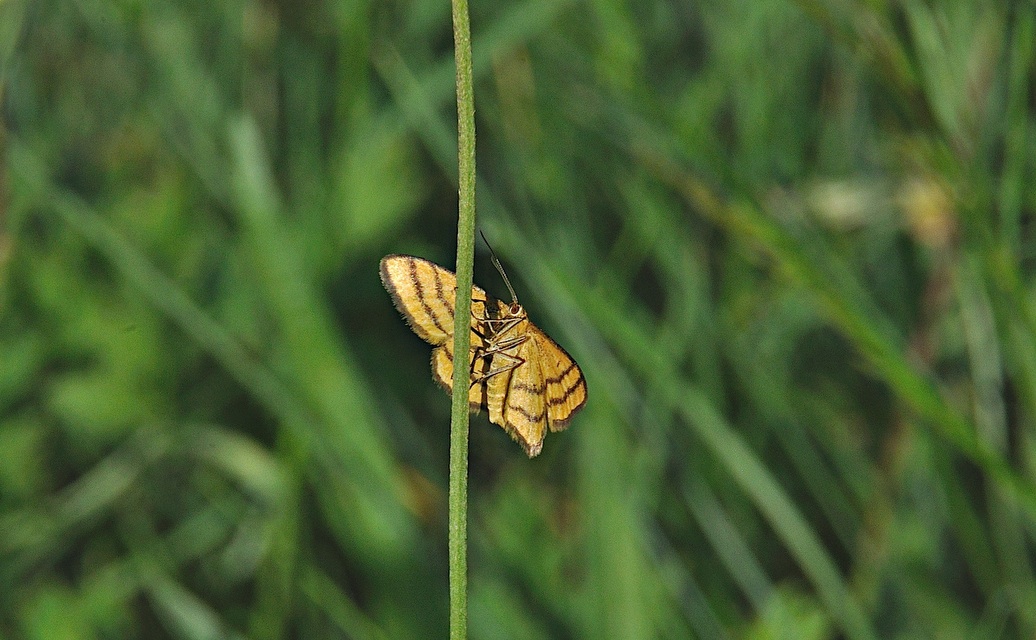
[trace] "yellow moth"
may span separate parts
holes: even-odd
[[[502,427],[532,457],[540,453],[547,429],[560,432],[587,401],[587,386],[581,370],[568,353],[529,321],[525,310],[520,306],[505,273],[500,269],[513,299],[511,305],[496,299],[477,286],[472,287],[471,327],[469,404],[472,411],[487,409],[490,421]],[[380,263],[381,280],[397,308],[417,335],[434,346],[431,361],[433,378],[451,394],[452,390],[454,360],[453,347],[454,308],[456,277],[453,272],[421,258],[403,255],[388,255]]]

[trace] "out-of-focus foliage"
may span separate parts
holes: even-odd
[[[1036,10],[1030,2],[644,1],[473,3],[480,220],[533,319],[577,357],[589,381],[590,403],[567,432],[549,437],[543,455],[532,461],[482,416],[471,423],[470,626],[474,638],[1033,638],[1036,633],[1036,238]],[[449,402],[428,375],[428,348],[399,320],[377,278],[377,262],[386,253],[413,253],[451,267],[456,233],[456,150],[450,9],[447,2],[111,0],[0,0],[0,636],[15,638],[441,638],[446,630],[445,491]],[[475,281],[500,296],[504,286],[481,253]]]

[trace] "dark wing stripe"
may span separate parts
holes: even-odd
[[[563,394],[571,392],[582,383],[586,383],[584,377],[580,373],[571,384],[566,386],[559,383],[554,383],[550,385],[551,392],[560,390]]]
[[[545,389],[545,385],[542,384],[538,385],[530,385],[523,382],[514,382],[511,386],[512,389],[516,389],[518,390],[525,391],[537,394],[542,394]]]
[[[424,311],[438,330],[444,333],[448,336],[452,334],[452,329],[448,330],[444,328],[432,309],[425,300],[423,288],[417,275],[416,262],[412,259],[408,261],[410,272],[411,281],[416,290],[417,297]],[[437,269],[433,269],[437,279],[438,277]]]
[[[544,411],[534,415],[523,407],[509,404],[507,406],[508,410],[522,414],[530,423],[538,423],[543,420],[546,412]]]
[[[488,391],[487,387],[483,382],[474,387],[480,389],[478,402],[471,402],[469,397],[469,411],[477,413],[481,409],[488,409]]]
[[[431,343],[432,339],[423,325],[410,310],[408,305],[404,301],[395,280],[389,272],[389,260],[401,259],[410,265],[414,259],[408,256],[394,255],[383,258],[380,267],[380,273],[383,284],[389,293],[394,305],[414,332],[423,339]]]
[[[564,371],[556,376],[552,377],[546,377],[544,381],[548,384],[557,384],[561,382],[569,372],[571,372],[577,366],[574,361],[570,361],[569,367]]]
[[[433,269],[435,283],[436,297],[441,300],[449,311],[451,317],[455,315],[455,312],[452,300],[448,299],[444,294],[443,287],[440,276],[440,272],[439,268]]]
[[[502,407],[509,407],[509,402],[511,387],[515,370],[513,369],[506,372],[507,378],[506,383],[504,386],[504,393],[501,404]],[[491,370],[492,363],[492,359],[490,359],[487,365],[488,370]],[[506,422],[506,411],[502,411],[505,420]]]
[[[559,397],[551,398],[547,398],[547,402],[548,406],[557,406],[566,403],[571,396],[575,393],[576,389],[582,386],[585,388],[585,381],[581,378],[579,378],[576,383]]]

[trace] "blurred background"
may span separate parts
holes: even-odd
[[[1036,228],[1036,9],[1030,2],[522,0],[473,3],[479,218],[533,320],[577,358],[589,383],[589,403],[565,433],[551,434],[534,461],[483,415],[472,419],[470,472],[470,629],[473,638],[1036,638]],[[456,115],[448,1],[279,0],[0,0],[0,637],[35,639],[146,638],[439,638],[447,627],[446,492],[449,400],[429,376],[429,347],[407,328],[378,280],[378,260],[387,253],[413,253],[453,269],[456,243]],[[507,292],[480,244],[474,280],[499,297]]]

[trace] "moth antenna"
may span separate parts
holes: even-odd
[[[502,266],[492,247],[481,230],[478,230],[483,240],[491,252],[491,260],[495,267],[501,275],[512,297],[514,305],[518,305],[517,296]]]

